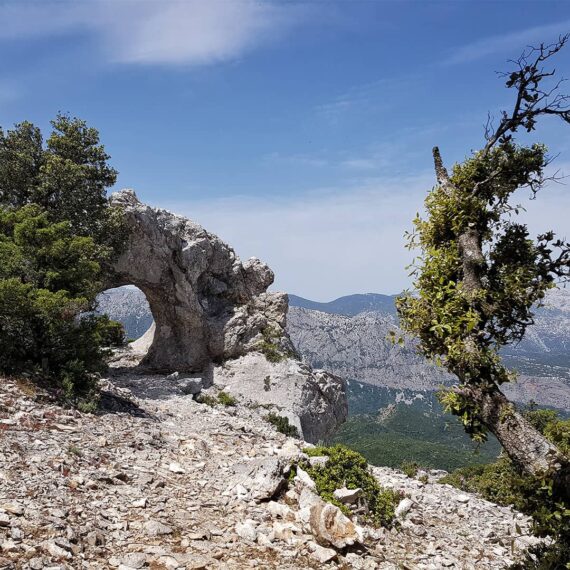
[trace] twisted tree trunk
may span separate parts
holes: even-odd
[[[523,417],[501,391],[492,378],[481,378],[476,382],[471,382],[456,388],[455,392],[461,395],[477,406],[477,419],[491,432],[495,435],[512,461],[528,474],[537,477],[548,475],[552,477],[554,489],[557,495],[566,500],[570,500],[570,459],[563,454]],[[480,233],[475,228],[470,226],[458,237],[458,247],[462,262],[463,289],[468,298],[473,299],[478,291],[482,290],[482,277],[486,263],[482,248]],[[436,176],[440,187],[450,196],[458,191],[451,180],[441,158],[439,150],[436,146],[433,153]],[[477,333],[473,332],[471,338],[466,339],[465,346],[477,347]]]

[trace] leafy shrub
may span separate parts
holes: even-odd
[[[308,463],[302,463],[301,467],[309,474],[316,484],[318,494],[325,500],[338,506],[347,516],[351,515],[350,508],[336,500],[333,495],[334,491],[345,486],[349,489],[362,488],[363,496],[370,512],[366,515],[368,522],[377,526],[389,526],[393,521],[395,514],[395,509],[401,498],[399,494],[392,490],[382,488],[378,482],[370,472],[366,459],[358,453],[342,445],[335,445],[331,447],[322,447],[308,448],[304,450],[309,456],[326,456],[330,458],[324,466],[312,466]]]
[[[400,468],[408,477],[412,478],[416,477],[421,465],[414,461],[409,461],[407,460],[402,463]]]
[[[281,338],[282,334],[280,331],[268,327],[262,331],[262,340],[257,345],[257,350],[263,354],[269,362],[277,363],[282,361],[293,355],[289,351],[283,350],[279,345],[277,341]]]
[[[237,402],[236,398],[227,393],[223,391],[221,391],[218,395],[217,399],[220,404],[227,407],[231,407],[236,406]]]
[[[272,412],[265,416],[266,421],[267,421],[275,427],[277,431],[290,437],[299,438],[300,436],[299,432],[296,426],[290,424],[289,419],[284,416],[280,416]]]
[[[6,133],[0,128],[0,347],[0,373],[24,375],[49,389],[64,402],[92,412],[97,406],[97,376],[104,368],[105,346],[120,342],[120,330],[109,318],[92,315],[96,295],[101,289],[104,272],[120,248],[125,236],[119,213],[107,205],[106,189],[114,183],[117,173],[107,165],[108,156],[99,142],[98,132],[79,120],[60,115],[52,123],[54,130],[44,147],[40,130],[25,121]]]
[[[97,317],[97,332],[101,346],[106,347],[120,347],[125,346],[126,342],[124,326],[119,322],[111,320],[107,315],[101,315]]]
[[[211,407],[214,407],[218,402],[217,397],[213,396],[207,394],[201,393],[196,396],[196,401],[203,404],[207,405]]]
[[[237,401],[234,397],[227,393],[222,391],[215,396],[201,393],[196,397],[196,401],[213,407],[218,404],[228,407],[236,406]]]

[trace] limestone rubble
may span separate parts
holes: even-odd
[[[34,570],[119,569],[226,569],[255,568],[288,570],[317,568],[368,569],[503,569],[534,540],[529,534],[529,521],[523,515],[437,483],[424,483],[389,468],[373,469],[381,484],[399,490],[407,503],[399,510],[400,522],[394,529],[373,529],[341,517],[332,505],[327,506],[311,490],[310,481],[294,481],[286,488],[286,474],[290,463],[302,455],[303,441],[285,437],[264,420],[265,409],[249,404],[239,396],[235,407],[201,405],[167,376],[119,372],[103,382],[104,414],[90,415],[58,407],[26,383],[0,380],[0,569]]]

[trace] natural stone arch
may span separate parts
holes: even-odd
[[[268,293],[267,288],[272,284],[274,276],[268,266],[254,257],[243,264],[231,247],[196,223],[164,210],[155,209],[141,203],[132,190],[124,190],[112,196],[111,203],[123,210],[130,235],[127,246],[114,265],[114,272],[105,288],[131,284],[143,291],[146,296],[155,320],[155,330],[147,334],[153,337],[142,364],[158,370],[202,371],[207,364],[240,356],[255,348],[261,339],[264,331],[271,330],[274,336],[279,336],[284,349],[291,349],[290,341],[284,331],[288,297],[282,293]]]

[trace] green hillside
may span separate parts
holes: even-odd
[[[420,392],[404,391],[382,388],[351,381],[349,385],[349,419],[332,438],[335,443],[342,443],[362,453],[372,464],[399,468],[403,461],[414,461],[425,467],[450,470],[460,467],[494,461],[500,451],[500,444],[493,438],[478,448],[465,433],[457,418],[444,413],[433,392]]]

